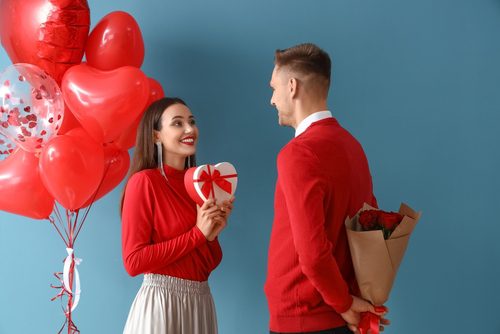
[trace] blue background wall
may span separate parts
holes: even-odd
[[[391,0],[369,1],[316,0],[312,1],[282,0],[223,1],[187,0],[104,1],[90,0],[93,26],[110,11],[126,10],[140,23],[146,46],[145,73],[159,80],[169,95],[179,96],[187,100],[196,116],[202,133],[198,156],[200,162],[232,161],[241,174],[236,206],[230,225],[220,238],[225,253],[222,265],[212,274],[211,283],[217,307],[221,333],[266,333],[268,320],[267,307],[262,289],[265,278],[267,249],[272,220],[276,153],[293,135],[293,129],[279,128],[275,110],[268,104],[271,94],[268,84],[273,66],[273,50],[306,41],[317,43],[331,54],[334,63],[332,88],[329,103],[334,114],[364,145],[370,163],[379,204],[386,209],[396,210],[402,200],[425,213],[413,236],[389,301],[391,325],[385,333],[500,333],[498,310],[500,271],[499,221],[497,212],[500,186],[500,130],[500,0]],[[55,293],[48,285],[56,282],[51,273],[61,270],[65,253],[64,246],[49,223],[0,212],[0,333],[55,333],[62,323],[63,317],[59,303],[48,301]],[[83,287],[81,303],[74,315],[82,333],[120,333],[141,279],[128,277],[122,266],[120,246],[120,222],[117,208],[122,184],[94,206],[76,246],[77,255],[85,260],[80,267]],[[0,50],[0,69],[11,64],[5,52]]]

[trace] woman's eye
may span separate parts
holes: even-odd
[[[175,122],[171,124],[174,126],[182,126],[182,123],[178,121]]]
[[[191,120],[190,121],[190,125],[195,125],[196,123],[197,122],[193,119]]]

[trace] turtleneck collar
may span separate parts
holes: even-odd
[[[186,172],[186,170],[185,169],[181,170],[176,169],[168,165],[164,164],[164,169],[165,173],[168,178],[176,178],[183,179]]]

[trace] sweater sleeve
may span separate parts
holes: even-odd
[[[195,226],[187,232],[169,240],[158,243],[153,243],[152,239],[154,218],[154,189],[150,179],[145,174],[139,173],[131,177],[126,187],[122,212],[122,253],[126,271],[132,276],[144,273],[152,272],[172,263],[186,255],[202,244],[206,242],[206,239],[202,232]]]
[[[322,296],[325,302],[334,308],[338,314],[348,310],[353,302],[347,284],[343,278],[333,254],[332,245],[327,236],[325,228],[325,213],[323,204],[326,187],[325,179],[321,171],[321,163],[315,154],[305,147],[288,144],[278,156],[278,178],[283,191],[290,222],[294,245],[298,254],[299,262],[302,271]]]

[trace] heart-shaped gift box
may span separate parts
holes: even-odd
[[[207,164],[196,167],[193,167],[187,170],[184,179],[185,186],[187,191],[190,196],[198,205],[202,206],[204,202],[210,199],[215,199],[217,203],[222,203],[222,202],[230,199],[234,194],[237,186],[238,176],[235,167],[230,163],[226,162],[222,162],[215,165]]]

